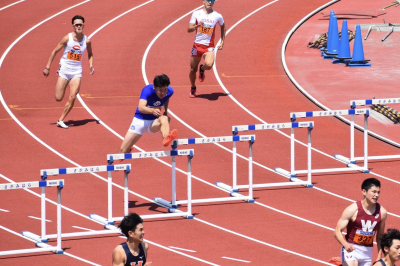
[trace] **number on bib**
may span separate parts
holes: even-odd
[[[205,26],[200,26],[199,28],[199,32],[204,34],[211,35],[213,30],[212,28],[204,27]]]
[[[374,237],[375,233],[376,232],[367,232],[359,230],[357,230],[355,235],[354,238],[354,243],[361,245],[368,246],[366,245],[371,245],[373,242]]]
[[[77,61],[81,61],[81,56],[83,55],[74,53],[71,52],[68,52],[67,58],[71,60]]]

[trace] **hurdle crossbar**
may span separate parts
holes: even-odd
[[[131,164],[120,164],[118,165],[106,165],[96,166],[76,167],[66,168],[44,169],[40,170],[41,177],[44,181],[48,176],[54,176],[68,174],[97,173],[98,172],[108,172],[109,176],[111,175],[111,172],[115,171],[124,170],[125,180],[127,180],[131,168]],[[24,235],[30,238],[40,242],[46,242],[50,239],[55,237],[55,234],[46,234],[46,208],[44,203],[46,199],[45,191],[46,190],[42,189],[41,197],[42,205],[41,230],[41,237],[35,234],[30,232],[25,232]],[[83,232],[79,232],[63,233],[61,237],[75,237],[88,236],[108,234],[112,233],[119,234],[120,230],[116,228],[113,230],[100,230]]]
[[[194,149],[188,149],[186,150],[156,151],[131,153],[109,154],[107,156],[107,160],[109,164],[113,164],[114,160],[129,159],[144,159],[149,158],[172,157],[172,183],[175,184],[176,169],[175,160],[175,156],[188,156],[188,164],[187,187],[188,200],[187,201],[187,212],[176,212],[171,209],[169,205],[155,201],[156,203],[160,203],[161,207],[166,207],[170,213],[157,214],[145,215],[141,215],[141,219],[147,219],[162,218],[175,217],[182,216],[188,219],[193,219],[192,211],[191,192],[191,160],[194,154]],[[105,218],[96,214],[91,214],[90,216],[91,218],[104,224],[114,224],[115,221],[121,221],[124,217],[112,217],[112,192],[113,191],[109,190],[108,213],[108,218]],[[125,179],[125,195],[126,199],[124,202],[124,216],[128,215],[128,183]],[[112,182],[112,178],[109,174],[109,184],[113,183]],[[176,195],[172,196],[176,198]]]
[[[346,163],[347,167],[337,168],[312,169],[312,173],[338,172],[345,171],[360,171],[364,173],[369,173],[367,156],[368,152],[368,125],[369,109],[350,109],[348,110],[337,110],[321,111],[299,112],[291,112],[290,115],[292,121],[294,121],[298,118],[313,117],[326,117],[337,116],[350,115],[354,118],[354,115],[364,115],[364,157],[366,158],[363,166],[359,166],[355,165],[355,161],[347,161],[344,159],[345,157],[339,154],[335,154],[334,158],[342,162]],[[301,170],[295,170],[294,136],[294,132],[292,129],[291,136],[291,175],[296,177],[296,174],[300,174],[306,172]],[[351,143],[354,143],[354,127],[350,127]],[[351,150],[351,153],[354,153],[354,145]]]
[[[253,203],[254,201],[253,197],[252,182],[253,178],[252,169],[252,146],[255,140],[255,135],[249,135],[245,136],[220,136],[214,137],[198,138],[178,139],[174,140],[171,146],[175,150],[179,145],[202,144],[232,142],[233,144],[233,175],[235,180],[237,172],[236,155],[236,142],[249,141],[249,170],[248,174],[249,182],[249,192],[248,196],[244,196],[236,193],[232,194],[233,192],[237,192],[237,190],[233,190],[232,187],[227,186],[221,182],[217,182],[216,186],[231,193],[231,197],[208,198],[198,199],[192,199],[192,204],[197,203],[222,202],[227,201],[231,201],[244,200],[248,202]],[[185,200],[176,200],[176,184],[174,181],[172,187],[172,192],[173,196],[171,202],[165,200],[161,198],[155,198],[155,201],[160,202],[158,203],[166,204],[172,208],[177,208],[181,204],[185,204],[188,202]]]
[[[308,134],[307,163],[308,167],[307,174],[307,181],[300,180],[294,176],[291,176],[290,172],[287,171],[281,168],[275,168],[276,172],[284,176],[289,178],[290,182],[263,183],[261,184],[253,184],[254,188],[262,187],[260,188],[270,187],[291,186],[302,185],[308,187],[313,187],[312,181],[311,170],[311,131],[314,127],[314,122],[310,121],[308,122],[303,122],[281,123],[261,124],[251,125],[247,125],[233,126],[232,129],[233,134],[236,135],[241,131],[264,130],[268,130],[275,129],[273,130],[282,129],[291,129],[293,133],[295,128],[308,128]],[[249,185],[237,185],[236,188],[247,188]]]
[[[387,98],[383,99],[377,99],[355,100],[351,100],[350,103],[350,107],[354,109],[358,106],[372,105],[377,104],[400,104],[400,98]],[[368,156],[368,160],[373,160],[392,159],[399,159],[400,155],[381,155],[379,156]],[[351,161],[364,160],[364,157],[355,157],[354,152],[354,147],[355,145],[353,140],[350,145],[353,152],[351,153],[350,158],[342,158],[346,161]],[[354,120],[354,116],[352,116],[351,123],[352,131],[353,136],[354,134],[354,126],[355,128]]]
[[[27,182],[0,184],[0,191],[18,189],[39,188],[39,187],[44,189],[47,187],[57,187],[57,235],[56,233],[57,241],[57,245],[53,246],[42,243],[40,241],[36,243],[37,248],[28,249],[24,249],[4,251],[0,251],[0,256],[5,255],[23,254],[30,253],[35,253],[40,252],[51,251],[58,254],[63,254],[64,251],[61,247],[61,239],[62,235],[61,230],[61,191],[65,183],[63,179],[60,180],[35,181]],[[26,231],[22,231],[22,235],[24,236]],[[41,209],[43,212],[43,207]],[[43,202],[40,203],[43,204]]]

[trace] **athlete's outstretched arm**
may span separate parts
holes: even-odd
[[[69,39],[68,35],[67,35],[63,37],[52,52],[50,56],[44,71],[43,72],[44,76],[46,77],[49,75],[50,71],[51,64],[55,57],[58,52],[67,45]]]

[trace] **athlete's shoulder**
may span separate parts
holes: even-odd
[[[387,210],[381,205],[380,206],[381,217],[384,219],[386,219],[387,214]]]
[[[344,216],[347,217],[351,218],[356,212],[357,214],[358,208],[357,203],[355,202],[351,204],[347,207],[346,208],[343,213]]]
[[[126,261],[126,254],[121,244],[117,246],[116,247],[113,252],[112,256],[113,260],[113,263],[117,264],[122,263]]]
[[[174,93],[174,91],[172,87],[170,86],[168,86],[167,89],[167,93],[172,94]]]

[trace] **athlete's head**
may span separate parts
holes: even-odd
[[[400,260],[400,231],[396,229],[389,229],[388,228],[387,233],[382,234],[380,237],[381,243],[380,241],[381,249],[385,255],[389,257],[393,262],[396,261]]]
[[[82,16],[78,15],[75,15],[72,19],[72,24],[73,26],[75,24],[75,20],[81,20],[83,24],[85,21],[85,20]]]
[[[142,223],[143,223],[143,220],[138,214],[134,213],[130,213],[129,215],[125,216],[121,222],[118,227],[120,228],[122,233],[129,239],[130,237],[133,238],[143,239],[144,231]]]
[[[378,188],[382,187],[381,186],[380,181],[378,179],[374,178],[369,178],[364,180],[361,186],[362,190],[368,191],[370,189],[374,186]]]
[[[169,84],[170,86],[170,81],[167,75],[163,74],[162,74],[155,77],[153,83],[154,89],[158,98],[162,99],[163,98],[166,96],[168,89]]]

